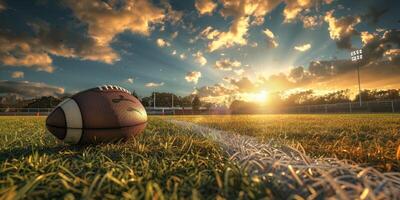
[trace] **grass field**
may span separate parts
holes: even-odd
[[[0,117],[0,199],[37,198],[72,199],[76,198],[133,199],[141,198],[150,199],[179,199],[183,198],[202,199],[226,198],[231,199],[257,199],[262,197],[277,198],[300,198],[301,195],[283,194],[278,180],[260,178],[244,169],[231,159],[220,145],[216,142],[169,122],[170,117],[150,117],[147,128],[141,136],[124,143],[81,147],[64,145],[46,132],[44,124],[45,117]],[[381,171],[399,171],[400,163],[395,157],[397,146],[400,142],[400,115],[255,115],[253,116],[185,116],[171,117],[176,120],[189,122],[256,138],[261,143],[273,141],[276,145],[302,146],[307,154],[313,157],[336,157],[350,159],[363,165],[376,167]]]

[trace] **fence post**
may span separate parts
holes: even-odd
[[[349,108],[351,114],[352,112],[352,105],[350,101],[349,103]]]
[[[326,103],[325,105],[325,113],[329,112],[328,111],[328,107]]]
[[[392,113],[394,113],[395,112],[394,103],[392,99],[391,103],[392,109]]]

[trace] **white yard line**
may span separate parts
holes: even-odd
[[[315,159],[308,157],[305,153],[293,148],[286,146],[282,146],[278,147],[270,143],[261,143],[256,138],[252,137],[210,128],[186,121],[168,120],[172,123],[202,136],[213,140],[220,144],[226,151],[232,160],[238,162],[239,165],[247,167],[249,174],[254,175],[259,175],[261,178],[279,181],[284,187],[283,191],[288,192],[288,196],[297,194],[303,197],[346,199],[400,199],[400,173],[395,172],[387,173],[382,173],[372,168],[364,168],[348,160],[340,160],[336,158],[321,158]]]

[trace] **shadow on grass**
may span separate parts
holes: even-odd
[[[59,154],[59,153],[67,150],[69,151],[80,152],[84,150],[90,146],[91,145],[81,146],[71,146],[62,145],[58,146],[53,146],[33,147],[22,147],[14,148],[2,151],[0,151],[0,162],[3,162],[7,160],[18,159],[27,156],[31,155],[36,152],[41,155],[44,154],[51,155],[55,154]]]

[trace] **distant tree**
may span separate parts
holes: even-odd
[[[141,101],[143,105],[148,106],[154,106],[154,97],[155,95],[156,107],[171,107],[172,105],[172,97],[174,101],[174,106],[180,106],[181,104],[180,98],[176,95],[172,93],[156,92],[154,92],[150,95],[152,96],[144,97],[141,100]]]
[[[290,94],[285,100],[286,103],[285,104],[290,106],[293,105],[309,104],[313,104],[312,103],[314,99],[314,94],[313,90],[306,90],[308,91],[304,91],[296,93]]]
[[[195,96],[192,102],[192,109],[196,111],[198,111],[201,105],[201,104],[200,100],[198,96]]]
[[[183,97],[181,97],[179,99],[181,108],[182,107],[190,107],[192,106],[192,102],[193,96],[191,95]]]
[[[144,97],[141,99],[141,103],[144,105],[142,106],[149,107],[153,106],[152,102],[153,102],[152,96],[148,96],[150,97]]]
[[[259,106],[255,103],[248,102],[239,100],[234,100],[231,104],[229,108],[231,112],[231,114],[253,114],[259,112],[258,110]]]
[[[135,91],[134,89],[131,93],[131,95],[137,98],[138,99],[140,99],[136,92]]]
[[[57,106],[61,101],[60,99],[52,96],[46,96],[38,99],[32,100],[34,101],[30,103],[25,107],[30,108],[51,108]]]

